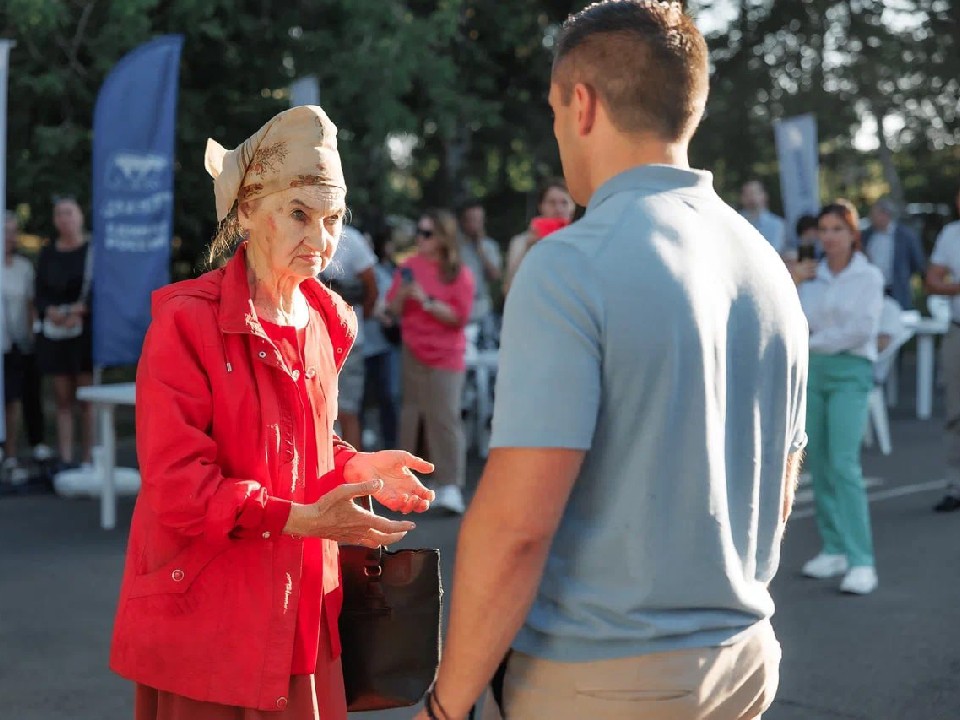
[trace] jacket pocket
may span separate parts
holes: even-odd
[[[196,543],[185,548],[171,560],[156,570],[136,577],[131,581],[129,599],[164,594],[181,594],[186,592],[209,563],[228,548],[229,544]]]

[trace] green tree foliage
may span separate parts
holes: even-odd
[[[553,40],[564,17],[587,4],[581,0],[169,0],[5,0],[0,5],[0,34],[18,42],[10,58],[8,201],[30,207],[29,230],[50,234],[50,196],[68,191],[89,204],[91,125],[96,92],[116,61],[140,43],[163,33],[184,33],[178,116],[175,225],[183,257],[191,266],[214,229],[213,195],[201,160],[207,136],[232,148],[289,103],[287,88],[295,77],[317,76],[322,104],[338,125],[352,209],[360,223],[388,213],[413,214],[427,205],[455,206],[471,196],[485,200],[492,234],[502,240],[523,229],[533,211],[533,190],[539,180],[560,170],[546,102]],[[826,194],[845,194],[860,200],[900,184],[906,200],[947,200],[960,158],[960,5],[949,0],[846,0],[693,0],[687,5],[702,20],[732,8],[729,22],[714,22],[710,35],[713,87],[705,120],[693,146],[693,163],[714,170],[720,187],[732,201],[741,182],[761,176],[775,194],[778,183],[771,122],[799,112],[818,114]],[[885,146],[864,154],[851,141],[861,124],[871,118],[885,124]]]
[[[772,121],[802,112],[814,112],[818,117],[825,196],[845,195],[861,203],[887,191],[900,201],[947,201],[957,181],[955,170],[960,137],[960,6],[948,0],[902,0],[893,3],[876,0],[739,0],[735,2],[693,2],[690,9],[707,19],[723,8],[733,8],[733,19],[708,36],[714,68],[713,86],[706,119],[694,143],[693,154],[698,164],[714,169],[730,200],[743,180],[760,176],[771,189],[778,186]],[[877,151],[864,153],[852,141],[863,124],[882,126]]]

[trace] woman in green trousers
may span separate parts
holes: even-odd
[[[803,575],[819,579],[843,575],[840,590],[851,594],[867,594],[877,588],[878,580],[875,568],[869,510],[860,461],[860,449],[868,411],[868,397],[873,385],[873,366],[877,352],[877,336],[883,298],[883,275],[861,251],[856,209],[843,200],[824,207],[817,220],[824,256],[818,265],[810,267],[798,291],[810,328],[810,356],[806,429],[808,437],[806,466],[812,477],[818,527],[823,545],[822,552],[803,566]]]

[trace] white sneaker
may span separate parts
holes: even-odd
[[[435,498],[433,506],[451,513],[459,515],[465,513],[465,504],[461,489],[455,485],[445,485],[438,487],[435,491]]]
[[[2,473],[5,479],[13,485],[21,485],[26,483],[29,479],[29,472],[24,468],[20,466],[16,457],[7,457],[2,464]]]
[[[843,555],[838,555],[821,553],[803,565],[802,574],[807,577],[818,579],[824,579],[842,575],[847,571],[848,567],[847,558]]]
[[[53,458],[54,456],[53,450],[48,446],[41,443],[34,447],[32,452],[34,460],[41,461],[45,461]]]
[[[878,587],[878,577],[874,567],[870,566],[855,566],[850,569],[843,578],[840,587],[841,592],[862,595],[866,595],[871,593]]]

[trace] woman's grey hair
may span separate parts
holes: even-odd
[[[244,240],[244,234],[239,222],[238,207],[236,202],[229,212],[219,224],[216,232],[210,244],[207,258],[208,266],[212,268],[217,267],[233,254],[236,248]]]

